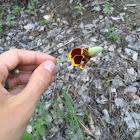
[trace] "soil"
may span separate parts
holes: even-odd
[[[40,0],[36,5],[35,3],[36,9],[31,13],[27,13],[27,11],[29,0],[25,1],[18,4],[24,9],[15,17],[15,26],[13,27],[5,26],[4,33],[0,41],[0,51],[2,53],[12,48],[40,51],[53,55],[57,61],[62,60],[67,58],[70,51],[75,48],[86,48],[95,46],[99,46],[103,47],[103,52],[87,63],[83,71],[78,68],[80,67],[72,67],[71,61],[69,61],[56,65],[56,80],[42,96],[41,99],[46,103],[59,98],[57,94],[62,89],[68,92],[68,96],[73,99],[73,105],[76,109],[76,113],[79,118],[83,115],[79,115],[84,109],[89,111],[89,116],[92,115],[92,126],[87,120],[83,120],[84,127],[80,125],[86,137],[90,140],[132,140],[139,139],[140,121],[139,117],[140,113],[140,90],[140,57],[139,59],[140,51],[140,0],[59,0],[46,0],[48,1]],[[52,127],[46,127],[47,130],[46,137],[40,137],[40,139],[64,140],[69,139],[69,130],[65,127],[66,120],[56,122],[52,116]],[[54,16],[47,24],[43,22],[43,16],[49,14],[53,12]],[[105,31],[109,28],[115,28],[115,31],[110,35],[115,34],[120,39],[109,38],[108,31]],[[53,111],[55,105],[53,105],[49,111],[53,117],[56,115]],[[80,135],[77,131],[75,135],[75,140],[81,140]],[[85,10],[80,11],[74,7],[78,6],[85,7]],[[107,1],[109,4],[109,13],[107,13],[106,8]],[[7,12],[3,18],[6,23],[6,15],[10,13]],[[66,112],[66,108],[62,106],[63,111]],[[59,95],[64,99],[63,94]],[[30,26],[34,27],[30,30]],[[15,35],[8,35],[12,33]],[[27,24],[29,29],[27,29]]]

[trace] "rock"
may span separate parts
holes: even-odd
[[[137,74],[133,67],[129,68],[131,69],[127,69],[127,73],[123,76],[125,76],[125,82],[127,83],[131,83],[135,81],[136,81],[137,77]]]
[[[101,90],[102,88],[102,84],[100,80],[93,80],[93,83],[98,90]]]
[[[132,60],[133,59],[135,61],[137,61],[138,57],[138,53],[137,53],[133,54]]]
[[[35,24],[29,24],[31,23],[27,24],[28,25],[24,26],[24,29],[28,30],[26,31],[33,30],[34,30],[35,26]]]
[[[125,107],[126,104],[125,103],[123,98],[116,98],[115,100],[115,104],[117,107],[117,108],[121,107],[121,108]]]
[[[95,6],[92,10],[93,11],[97,11],[97,12],[101,11],[101,7],[98,5],[99,6]]]
[[[116,47],[117,46],[113,44],[112,46],[111,44],[108,50],[110,51],[114,51]]]
[[[54,133],[58,132],[59,128],[55,126],[53,127],[51,127],[50,131],[52,134],[56,134]]]
[[[103,15],[99,15],[99,18],[100,20],[103,19]]]
[[[125,88],[124,91],[126,94],[135,94],[137,92],[137,88],[133,86],[129,86]]]
[[[121,86],[125,86],[123,82],[120,78],[121,77],[117,76],[113,79],[112,80],[112,85],[117,88]]]
[[[124,121],[125,121],[127,125],[129,130],[132,131],[133,131],[137,128],[136,124],[136,120],[135,123],[132,117],[128,111],[125,113],[125,116]]]
[[[86,24],[85,27],[86,30],[93,30],[91,29],[95,26],[92,24]]]
[[[33,31],[29,34],[34,37],[35,37],[39,36],[39,32],[37,31]]]
[[[60,66],[58,65],[56,65],[55,68],[56,73],[58,73],[60,70]]]
[[[128,36],[127,35],[125,39],[128,43],[132,44],[134,40],[133,36],[129,35]]]
[[[106,99],[104,95],[101,95],[101,97],[98,97],[96,100],[97,103],[101,104],[105,104],[108,100],[107,97]]]
[[[0,51],[4,51],[4,48],[0,46]]]
[[[102,119],[109,123],[110,119],[110,117],[108,112],[109,111],[105,109],[102,111],[104,115]]]
[[[27,45],[21,42],[19,42],[19,45],[23,48],[25,49],[27,46]]]

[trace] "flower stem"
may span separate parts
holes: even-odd
[[[54,64],[56,65],[63,62],[67,61],[69,58],[59,61],[58,61]]]

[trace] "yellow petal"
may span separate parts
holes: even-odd
[[[80,64],[75,64],[74,60],[73,58],[72,65],[74,66],[78,66]]]

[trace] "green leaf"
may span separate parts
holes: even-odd
[[[77,9],[81,11],[82,10],[86,11],[84,10],[86,10],[85,7],[81,6],[76,6],[75,9]]]
[[[110,13],[109,6],[109,2],[107,2],[106,5],[106,10],[108,14]]]
[[[23,140],[33,140],[33,135],[32,134],[27,132],[28,131],[25,131],[23,136],[22,139]]]
[[[40,135],[45,137],[45,130],[44,126],[41,126],[39,130]]]

